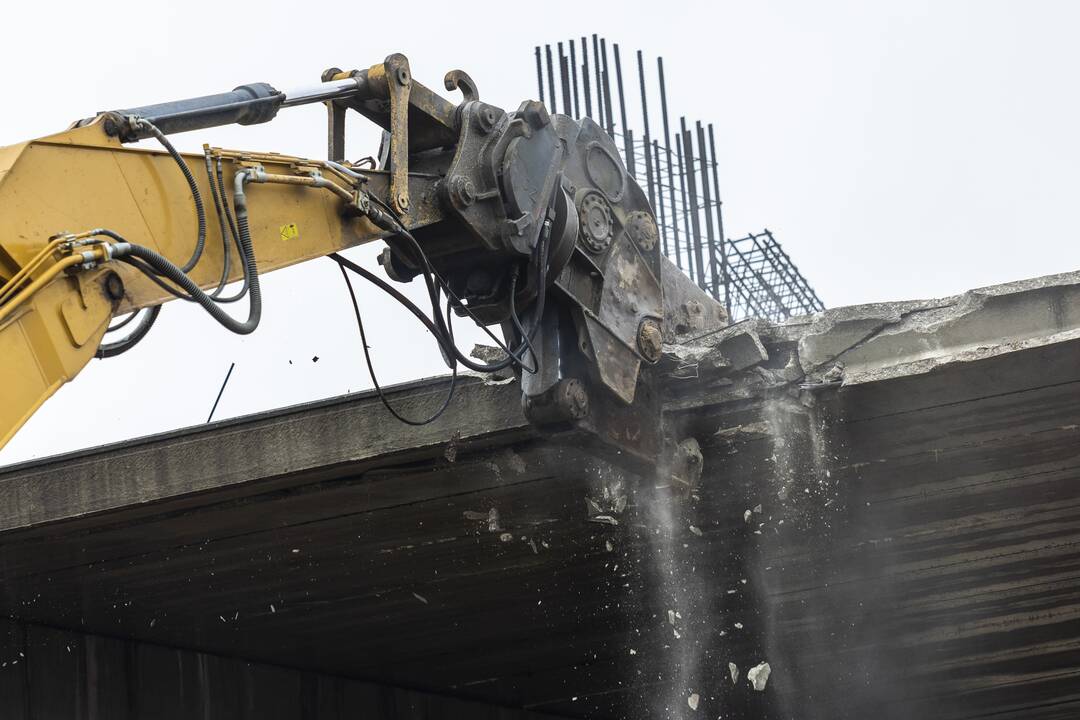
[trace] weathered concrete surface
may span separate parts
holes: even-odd
[[[7,469],[0,474],[0,604],[5,614],[27,621],[244,658],[570,717],[957,718],[1062,718],[1080,715],[1080,354],[1077,276],[1067,275],[982,290],[946,300],[844,309],[775,326],[752,322],[682,348],[664,363],[669,426],[700,441],[706,472],[693,490],[675,487],[664,477],[636,478],[567,444],[537,438],[520,420],[516,387],[471,381],[441,426],[420,432],[391,425],[373,397],[347,398]],[[767,660],[772,674],[760,693],[747,683],[747,671]],[[398,399],[435,397],[437,384],[403,389]],[[742,359],[716,351],[736,338]]]
[[[395,423],[382,413],[378,399],[368,394],[327,400],[132,441],[66,456],[63,461],[43,459],[0,470],[3,500],[0,504],[0,531],[28,528],[103,512],[180,499],[208,490],[220,494],[257,482],[268,492],[276,479],[291,484],[310,482],[385,464],[398,464],[440,453],[451,438],[464,450],[477,443],[528,438],[534,434],[521,414],[518,387],[467,378],[458,383],[457,402],[470,411],[444,416],[430,425],[415,427]],[[403,413],[423,417],[439,406],[445,394],[445,379],[399,386],[392,395]]]
[[[1014,351],[1074,339],[1080,327],[1080,273],[1066,273],[969,291],[962,295],[941,300],[863,305],[826,311],[812,318],[790,321],[783,328],[797,338],[801,370],[809,376],[821,373],[836,363],[842,364],[846,384],[862,383],[924,373],[942,365],[976,360]]]
[[[6,720],[101,718],[105,720],[134,720],[162,718],[280,720],[377,718],[383,720],[411,720],[428,717],[488,720],[542,720],[549,716],[327,675],[172,648],[0,619],[0,716]]]

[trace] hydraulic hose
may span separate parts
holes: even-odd
[[[201,257],[204,249],[206,236],[206,217],[201,195],[192,172],[179,153],[165,135],[152,123],[144,119],[133,117],[128,120],[134,127],[141,128],[153,135],[165,149],[179,167],[183,174],[193,197],[197,215],[198,231],[196,246],[191,256],[180,268],[185,273],[193,269]]]
[[[234,204],[242,261],[249,277],[249,314],[247,319],[241,322],[228,314],[179,267],[152,249],[132,243],[112,231],[101,229],[96,233],[118,241],[112,246],[113,256],[138,267],[139,263],[132,263],[133,258],[142,261],[156,272],[179,287],[225,328],[237,334],[249,334],[257,328],[261,318],[261,292],[250,235],[246,197],[243,186],[252,178],[249,170],[236,173],[234,188]]]
[[[239,234],[226,197],[223,175],[222,158],[218,157],[216,161],[215,177],[211,179],[211,185],[216,185],[216,192],[220,199],[222,208],[224,212],[224,219],[238,253],[242,252],[239,240]],[[250,282],[247,265],[242,263],[243,275],[242,287],[235,293],[228,297],[216,297],[215,300],[219,303],[231,303],[241,300],[246,296]]]
[[[209,295],[217,300],[226,285],[231,267],[231,258],[229,236],[226,231],[225,220],[221,205],[221,199],[218,193],[216,184],[214,180],[211,156],[209,150],[205,148],[204,153],[205,167],[213,201],[218,220],[222,239],[223,261],[222,273],[218,285]]]
[[[149,308],[132,331],[120,340],[101,344],[96,352],[95,356],[103,359],[117,356],[131,349],[146,336],[156,320],[162,307],[158,305]]]

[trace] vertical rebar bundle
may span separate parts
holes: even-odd
[[[653,137],[645,60],[641,51],[636,52],[641,125],[639,133],[629,126],[628,90],[635,83],[624,84],[620,45],[611,43],[611,61],[607,40],[595,34],[585,37],[535,48],[539,97],[552,111],[595,120],[622,148],[628,173],[644,186],[656,216],[665,254],[701,287],[725,305],[732,320],[756,316],[777,320],[824,310],[822,302],[768,230],[736,240],[725,239],[713,124],[688,123],[686,116],[679,116],[679,128],[672,128],[663,58],[657,58],[656,65],[662,137]],[[616,77],[613,84],[609,70],[613,62]]]

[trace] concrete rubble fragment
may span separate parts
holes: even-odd
[[[738,668],[736,664],[732,662],[728,662],[728,668],[731,679],[733,685],[736,684],[740,673]]]
[[[698,693],[691,693],[687,699],[687,703],[691,710],[697,711],[700,701],[700,697]]]
[[[766,662],[762,662],[747,671],[747,677],[748,681],[752,686],[754,690],[760,692],[764,690],[771,673],[771,666]]]

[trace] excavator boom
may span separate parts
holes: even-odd
[[[0,445],[4,444],[43,402],[96,356],[108,357],[132,348],[153,324],[162,303],[178,298],[199,304],[230,332],[251,333],[261,318],[260,274],[327,255],[394,294],[388,282],[335,253],[376,239],[387,241],[379,263],[392,281],[424,280],[432,307],[421,312],[451,365],[482,371],[512,367],[520,376],[525,414],[540,427],[585,429],[605,444],[649,463],[660,454],[659,402],[649,376],[666,339],[724,323],[722,309],[662,257],[655,218],[641,189],[627,172],[611,139],[592,120],[549,115],[541,103],[529,101],[511,113],[481,101],[469,76],[454,70],[444,78],[448,90],[461,90],[465,100],[456,105],[414,80],[405,56],[395,55],[363,71],[328,70],[317,87],[281,92],[264,83],[241,86],[228,93],[99,114],[55,135],[0,149]],[[281,108],[315,102],[326,104],[330,131],[327,161],[206,147],[202,154],[179,154],[167,138],[174,133],[226,124],[269,122]],[[480,364],[456,350],[443,310],[502,328],[502,359]],[[378,162],[354,164],[344,162],[344,116],[355,110],[385,129]],[[121,331],[114,319],[138,311],[140,320],[118,341],[107,337]],[[125,143],[156,137],[166,152],[137,149]]]

